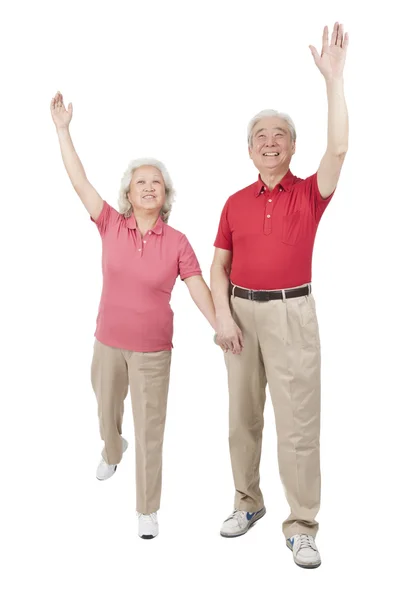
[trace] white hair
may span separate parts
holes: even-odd
[[[252,136],[253,130],[256,124],[262,119],[266,117],[276,117],[286,121],[289,129],[292,141],[295,142],[296,140],[296,132],[294,122],[288,114],[279,112],[275,110],[271,109],[267,109],[260,112],[252,118],[248,125],[247,131],[248,143],[249,147],[253,146],[252,145]]]
[[[132,204],[129,201],[127,195],[129,191],[134,171],[140,167],[145,166],[152,166],[158,169],[161,173],[163,178],[165,189],[165,201],[160,211],[160,215],[163,221],[167,223],[172,209],[172,204],[174,201],[175,192],[171,178],[165,166],[162,162],[152,158],[140,158],[130,162],[122,178],[118,202],[120,212],[127,218],[131,216],[133,212]]]

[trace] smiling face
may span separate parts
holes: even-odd
[[[136,168],[132,175],[129,191],[127,195],[129,201],[133,207],[134,213],[148,214],[153,213],[159,213],[165,201],[166,194],[164,181],[161,172],[155,167],[147,165]]]
[[[285,120],[277,117],[265,117],[258,121],[255,125],[252,132],[251,144],[249,148],[249,155],[259,172],[272,171],[283,172],[288,170],[291,159],[295,151],[295,143],[292,141],[290,131]]]

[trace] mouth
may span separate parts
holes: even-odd
[[[155,195],[145,195],[144,194],[143,199],[147,199],[152,200],[150,199],[155,199]]]
[[[279,156],[279,153],[277,152],[267,152],[263,153],[263,156],[268,157],[275,157]]]

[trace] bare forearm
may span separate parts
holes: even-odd
[[[328,152],[337,155],[341,155],[346,153],[348,148],[348,142],[349,128],[347,107],[344,92],[344,84],[343,77],[339,79],[326,80],[328,107]]]
[[[216,323],[215,310],[210,290],[204,280],[201,276],[195,276],[189,278],[185,281],[188,287],[191,296],[196,305],[208,321],[215,331],[216,328]]]
[[[211,268],[211,291],[216,313],[217,318],[227,316],[231,316],[231,312],[229,304],[229,276],[223,265],[217,264],[213,264]]]
[[[84,186],[87,181],[86,173],[74,147],[69,130],[70,129],[66,127],[56,129],[57,131],[62,157],[67,173],[75,190],[79,193],[80,189]]]

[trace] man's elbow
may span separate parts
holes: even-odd
[[[328,147],[327,151],[329,155],[343,162],[347,153],[348,149],[348,145],[349,144],[346,143],[337,145],[329,147]]]

